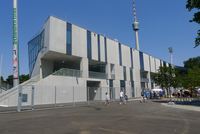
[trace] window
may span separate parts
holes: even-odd
[[[37,59],[37,57],[39,53],[44,46],[44,29],[42,32],[30,41],[28,43],[29,59],[29,69],[30,73],[29,71],[30,75],[31,75],[35,65],[35,63]]]
[[[87,55],[88,59],[92,59],[92,52],[91,49],[92,51],[91,40],[91,32],[89,31],[87,31]]]
[[[107,41],[106,37],[104,37],[104,41],[105,49],[105,62],[107,62]]]
[[[72,24],[68,23],[67,24],[67,53],[68,55],[72,55]]]
[[[133,70],[134,69],[130,68],[130,80],[133,81]]]
[[[132,48],[130,48],[131,61],[131,66],[133,69],[133,57]]]
[[[98,60],[99,62],[101,58],[100,47],[100,35],[98,35]]]
[[[123,67],[124,80],[125,82],[127,80],[126,73],[126,67]]]
[[[119,63],[122,67],[122,57],[121,44],[119,42]]]
[[[141,52],[139,53],[140,63],[140,69],[143,70],[144,70],[144,62],[143,53]]]

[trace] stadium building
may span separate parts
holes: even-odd
[[[129,98],[140,97],[142,89],[143,90],[155,88],[155,84],[151,78],[151,74],[157,72],[160,66],[170,66],[167,62],[135,49],[116,40],[111,39],[102,35],[83,28],[52,16],[50,16],[46,21],[43,27],[37,35],[32,39],[28,43],[29,65],[31,80],[25,84],[21,84],[22,91],[20,92],[24,97],[24,103],[30,104],[34,102],[35,105],[46,104],[61,103],[66,103],[74,101],[81,102],[89,100],[104,100],[106,91],[110,94],[111,99],[118,99],[120,90],[123,90]],[[8,97],[2,101],[2,104],[10,106],[17,105],[17,101],[18,91],[13,89],[13,93],[16,92],[12,97]],[[34,95],[32,91],[34,85]],[[54,96],[56,91],[56,97]]]

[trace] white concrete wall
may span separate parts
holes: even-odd
[[[127,94],[128,98],[132,98],[132,93],[131,86],[131,82],[130,81],[126,81],[126,96]]]
[[[159,70],[160,66],[160,60],[156,58],[155,60],[156,62],[156,72]]]
[[[68,103],[73,102],[73,100],[77,102],[85,101],[87,100],[87,96],[86,81],[82,78],[69,77],[59,76],[54,76],[50,75],[50,76],[42,80],[35,85],[35,94],[34,99],[35,101],[35,105],[48,104],[61,103]],[[56,101],[55,99],[56,97]]]
[[[91,39],[92,45],[91,43],[92,49],[92,59],[98,61],[98,35],[96,33],[92,32],[91,33]]]
[[[128,67],[126,67],[126,80],[129,81],[130,81],[130,68]]]
[[[86,30],[75,25],[72,25],[72,55],[80,57],[86,57],[87,59],[87,30]]]
[[[108,63],[118,64],[119,66],[119,47],[118,42],[115,41],[107,38],[107,59]]]
[[[61,53],[66,54],[66,30],[67,32],[66,26],[66,22],[61,20],[54,17],[50,17],[50,27],[49,42],[49,50],[52,51],[58,52]]]
[[[155,73],[156,72],[155,63],[154,57],[150,56],[151,69],[152,70],[150,71]]]
[[[120,98],[120,80],[113,80],[113,87],[115,87],[114,91],[115,89],[115,98],[118,99]]]
[[[122,55],[122,65],[127,67],[131,67],[131,58],[130,51],[130,47],[129,47],[125,45],[121,45]]]
[[[141,95],[141,82],[140,77],[141,79],[140,74],[140,62],[139,55],[139,51],[135,50],[133,52],[134,68],[134,78],[135,82],[134,80],[135,91],[135,95],[136,97],[140,97]]]
[[[115,65],[115,79],[118,80],[124,80],[123,69],[123,67],[118,65]]]
[[[144,64],[144,70],[149,72],[150,70],[149,56],[150,55],[148,55],[144,53],[143,52]]]
[[[100,60],[103,62],[105,62],[105,48],[104,37],[100,35],[100,58],[101,56]]]

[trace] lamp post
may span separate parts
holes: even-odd
[[[171,73],[169,74],[172,75],[171,72],[172,74],[173,62],[173,48],[171,47],[169,47],[168,50],[170,54],[170,61],[171,67],[170,69]],[[170,102],[171,100],[171,81],[170,83]],[[173,76],[169,76],[171,77]]]
[[[172,67],[173,65],[172,66],[173,63],[173,48],[171,47],[168,48],[170,55],[170,63]]]

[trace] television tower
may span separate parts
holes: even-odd
[[[139,29],[139,23],[137,17],[136,10],[136,6],[135,2],[136,4],[135,0],[133,0],[133,16],[134,18],[133,23],[132,27],[133,25],[133,29],[135,33],[135,39],[136,43],[135,41],[136,45],[136,50],[140,51],[138,50],[140,50],[139,43],[139,37],[138,33]]]
[[[19,85],[19,56],[18,49],[19,51],[18,44],[18,15],[17,4],[17,0],[13,0],[13,85],[14,87],[18,85]]]

